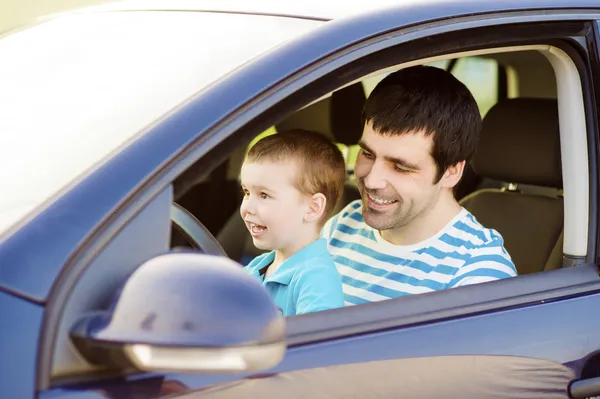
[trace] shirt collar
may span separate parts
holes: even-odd
[[[301,249],[280,265],[275,272],[265,280],[265,283],[270,282],[276,282],[283,285],[288,285],[290,282],[298,266],[305,261],[311,258],[317,257],[327,253],[327,244],[325,238],[319,238]],[[275,257],[275,250],[266,255],[256,266],[254,270],[256,275],[260,275],[260,270],[272,263]]]

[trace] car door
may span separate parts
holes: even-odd
[[[40,356],[38,386],[41,398],[85,394],[103,397],[158,397],[178,393],[183,397],[399,397],[515,397],[566,397],[569,384],[573,379],[597,377],[589,369],[600,346],[599,319],[592,316],[600,301],[600,284],[596,261],[596,170],[588,166],[585,156],[585,173],[590,173],[588,225],[584,233],[574,229],[584,240],[564,263],[573,267],[501,281],[295,317],[287,318],[287,351],[282,363],[262,373],[153,375],[138,373],[99,380],[92,372],[73,381],[52,379],[52,345],[66,333],[55,319],[70,303],[60,292],[77,288],[78,280],[67,278],[73,269],[84,275],[99,267],[91,262],[75,265],[63,275],[63,284],[50,298]],[[590,143],[597,143],[597,128],[593,110],[595,71],[598,65],[595,13],[555,9],[550,11],[532,3],[503,10],[500,5],[478,5],[458,3],[454,8],[435,8],[401,6],[332,23],[249,64],[199,96],[149,133],[159,144],[176,125],[182,145],[187,149],[169,154],[172,167],[155,170],[144,189],[130,196],[140,202],[129,201],[115,220],[119,229],[157,198],[169,202],[168,185],[193,162],[215,163],[230,152],[233,139],[249,141],[252,135],[265,129],[268,121],[366,73],[396,63],[406,62],[446,52],[457,53],[475,48],[499,46],[532,41],[561,48],[577,68],[587,136]],[[98,234],[99,243],[90,242],[85,251],[105,250],[108,233]],[[193,111],[210,112],[212,119],[200,121]],[[133,144],[127,155],[138,155],[146,148]],[[209,101],[213,98],[228,98],[230,106]],[[595,166],[595,144],[586,153]],[[234,114],[230,113],[233,104],[245,104]],[[66,199],[76,205],[77,198]],[[108,177],[98,184],[108,184]]]

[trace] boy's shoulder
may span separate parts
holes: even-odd
[[[337,273],[337,269],[332,257],[327,248],[327,243],[324,238],[320,238],[311,245],[311,251],[305,255],[301,261],[295,267],[298,277],[305,275],[314,275],[321,271],[335,270]]]
[[[331,256],[329,252],[324,253],[316,254],[303,260],[298,266],[298,271],[309,271],[322,268],[332,266],[330,265],[335,265]]]

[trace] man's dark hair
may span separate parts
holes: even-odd
[[[366,101],[362,116],[364,123],[371,122],[374,131],[383,135],[399,135],[421,131],[428,135],[433,135],[433,143],[432,156],[437,166],[436,182],[440,180],[447,168],[464,160],[469,161],[476,149],[481,128],[481,116],[476,102],[467,87],[447,71],[435,67],[425,66],[416,66],[397,71],[389,75],[378,84]]]

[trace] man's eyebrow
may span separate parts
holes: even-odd
[[[390,162],[396,164],[401,165],[401,166],[411,170],[420,170],[419,166],[402,159],[386,156],[383,158]]]
[[[374,153],[373,152],[362,139],[360,141],[359,139],[358,146],[360,147],[364,150],[370,153]]]
[[[387,161],[396,164],[400,165],[408,169],[415,170],[420,170],[420,167],[417,165],[400,158],[398,158],[387,156],[382,157]],[[376,156],[376,155],[368,146],[364,141],[360,140],[358,144],[362,149]]]

